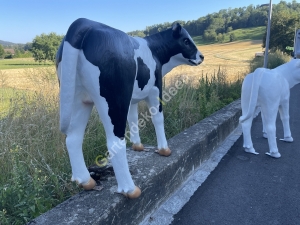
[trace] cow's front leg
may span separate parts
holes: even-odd
[[[86,190],[89,190],[94,188],[96,184],[94,180],[91,178],[86,166],[82,150],[82,145],[83,141],[84,133],[93,105],[94,104],[86,104],[82,102],[78,97],[74,101],[72,114],[69,127],[66,134],[67,135],[66,140],[66,144],[69,155],[72,171],[72,181],[75,181],[82,187]]]
[[[151,91],[149,95],[146,99],[147,104],[150,112],[153,125],[154,125],[157,139],[158,151],[159,154],[163,156],[168,156],[172,153],[168,146],[165,133],[164,126],[164,120],[163,111],[161,110],[162,111],[159,110],[160,106],[159,97],[159,92],[158,88],[154,87]]]
[[[284,138],[279,140],[283,141],[288,142],[293,142],[293,139],[291,135],[289,120],[289,100],[286,100],[280,105],[279,110],[280,116],[282,121],[284,132]]]
[[[134,104],[131,104],[129,110],[127,118],[130,130],[130,140],[133,144],[132,146],[133,150],[138,151],[143,151],[144,149],[144,147],[141,142],[139,134],[138,117],[138,103]]]

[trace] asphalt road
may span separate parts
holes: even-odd
[[[203,184],[199,187],[190,200],[174,217],[172,225],[207,225],[211,224],[226,225],[300,225],[300,83],[291,89],[290,106],[290,122],[292,135],[294,139],[294,143],[288,143],[282,142],[278,139],[283,138],[283,131],[281,122],[278,115],[277,122],[277,142],[281,158],[275,159],[264,154],[268,151],[268,146],[267,139],[262,138],[262,123],[260,114],[253,122],[252,129],[252,138],[256,151],[260,153],[259,155],[250,154],[243,151],[243,140],[242,135],[223,158],[215,170],[211,173]]]

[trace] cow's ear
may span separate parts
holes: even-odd
[[[182,28],[180,24],[178,23],[174,23],[172,27],[173,35],[174,38],[179,38],[180,37]]]

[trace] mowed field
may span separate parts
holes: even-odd
[[[243,76],[248,73],[249,67],[249,61],[254,58],[255,52],[262,52],[262,41],[260,40],[243,41],[221,44],[203,45],[198,47],[204,56],[205,58],[204,62],[200,65],[196,67],[192,66],[180,66],[174,69],[166,76],[166,80],[173,79],[177,76],[187,76],[191,79],[199,79],[202,75],[202,74],[210,76],[219,70],[219,68],[226,73],[228,80],[233,81],[239,76]],[[35,90],[40,87],[41,83],[46,78],[39,77],[39,70],[42,69],[49,70],[47,74],[55,74],[55,67],[47,65],[46,67],[42,67],[42,65],[37,66],[32,59],[24,59],[24,61],[17,59],[8,59],[6,60],[0,60],[0,68],[10,68],[8,69],[0,69],[0,86],[5,87],[10,87],[25,90]],[[21,68],[23,64],[25,68]],[[31,68],[38,68],[36,70]]]
[[[249,63],[254,57],[256,52],[262,52],[262,40],[248,40],[250,41],[230,42],[232,43],[218,44],[206,45],[198,46],[198,49],[201,51],[205,58],[203,63],[199,66],[195,67],[187,66],[180,66],[172,70],[168,76],[169,77],[180,75],[186,75],[191,77],[191,79],[196,79],[202,76],[202,74],[210,76],[219,70],[219,68],[224,72],[225,72],[229,81],[233,81],[239,76],[243,76],[249,72]]]
[[[33,58],[20,58],[22,59],[16,58],[18,59],[8,59],[0,60],[0,87],[13,88],[24,90],[30,90],[34,91],[40,88],[40,86],[45,79],[53,79],[55,72],[55,67],[53,63],[40,64],[35,62]]]

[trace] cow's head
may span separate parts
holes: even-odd
[[[182,61],[181,65],[182,64],[194,65],[198,65],[202,63],[204,59],[204,57],[200,51],[197,48],[194,42],[191,37],[185,29],[181,27],[182,26],[178,23],[174,23],[172,27],[172,35],[176,43],[176,50],[180,52],[175,56],[177,61],[178,60]]]

